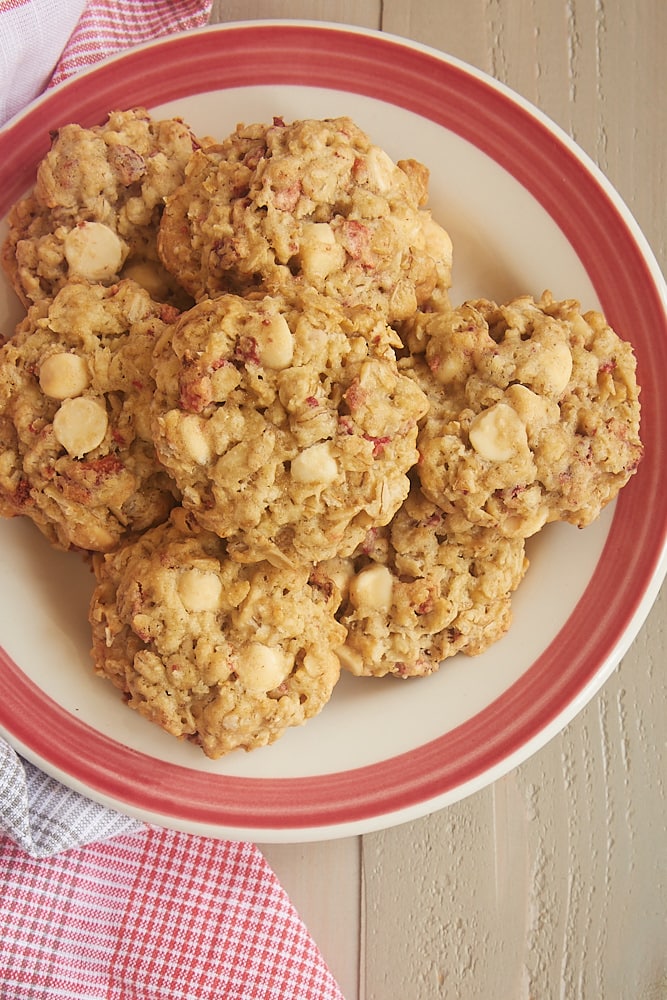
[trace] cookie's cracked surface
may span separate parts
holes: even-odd
[[[175,308],[154,302],[144,290],[130,279],[110,287],[75,281],[65,285],[52,302],[44,300],[33,306],[13,337],[0,348],[0,513],[4,516],[25,515],[31,518],[54,545],[105,551],[113,548],[128,531],[140,531],[166,518],[175,498],[173,483],[157,460],[150,426],[149,411],[154,385],[151,374],[153,344],[177,314]]]
[[[413,380],[399,373],[392,346],[397,337],[373,311],[364,308],[344,309],[333,300],[310,291],[296,304],[271,296],[243,298],[229,294],[201,302],[184,314],[156,347],[154,371],[157,387],[153,403],[153,433],[158,455],[177,483],[184,507],[193,511],[201,524],[228,540],[229,548],[239,560],[268,559],[279,565],[314,561],[351,552],[373,525],[388,523],[410,489],[407,473],[416,460],[417,421],[426,411],[426,398]]]
[[[437,670],[442,661],[459,652],[477,656],[504,635],[511,625],[511,598],[528,567],[523,540],[504,538],[496,529],[471,526],[460,533],[453,528],[452,519],[424,496],[417,485],[387,528],[370,532],[361,548],[349,560],[335,560],[318,567],[318,572],[329,576],[344,596],[338,616],[348,631],[345,643],[338,651],[343,667],[356,676],[383,676],[389,674],[404,678],[427,675]]]
[[[106,556],[96,556],[94,564],[98,583],[90,605],[95,670],[122,690],[130,707],[171,734],[195,742],[209,758],[217,758],[236,748],[250,750],[275,742],[289,727],[298,726],[319,713],[328,701],[339,677],[340,666],[334,650],[344,638],[345,630],[335,621],[331,592],[310,583],[308,566],[280,570],[265,562],[246,566],[228,558],[223,540],[202,528],[180,508],[176,508],[168,521]]]
[[[87,128],[74,124],[65,125],[53,134],[51,149],[39,163],[34,190],[14,206],[9,216],[9,231],[3,247],[2,262],[15,290],[25,304],[51,297],[72,277],[111,284],[123,276],[140,281],[155,298],[170,299],[181,305],[191,301],[161,265],[157,255],[157,232],[165,198],[182,182],[186,164],[199,142],[181,119],[154,120],[144,108],[112,112],[104,124]]]
[[[428,170],[412,159],[395,163],[355,123],[345,117],[328,120],[310,120],[241,126],[222,142],[199,150],[190,161],[183,186],[168,198],[159,236],[159,251],[164,264],[196,299],[229,291],[241,294],[257,289],[284,294],[309,286],[346,304],[362,304],[379,310],[390,322],[406,318],[420,305],[446,301],[450,280],[452,250],[450,238],[423,206],[427,195]]]
[[[406,365],[433,403],[419,433],[419,477],[424,492],[445,511],[478,525],[496,527],[508,536],[527,537],[549,522],[561,520],[583,527],[593,520],[635,473],[644,451],[639,436],[640,410],[635,358],[631,345],[617,335],[598,311],[581,312],[575,300],[555,301],[547,291],[538,302],[526,295],[501,306],[486,300],[471,301],[447,314],[417,314],[411,325],[411,341],[422,346]]]

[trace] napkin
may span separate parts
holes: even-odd
[[[23,0],[0,0],[0,125],[26,105],[47,86],[68,41],[86,7],[86,0],[36,0],[29,2]]]
[[[0,0],[0,126],[47,87],[61,82],[77,71],[125,48],[178,31],[203,26],[208,22],[212,3],[200,0],[70,0]]]
[[[4,740],[0,739],[0,832],[9,835],[28,853],[36,858],[48,857],[72,848],[140,829],[143,825],[135,819],[107,808],[68,788],[19,756]]]
[[[205,25],[208,21],[212,4],[201,0],[123,0],[91,0],[86,6],[55,69],[51,83],[55,85],[79,70],[96,62],[102,57],[110,55],[130,46],[149,41],[180,30],[187,30]]]
[[[0,996],[5,1000],[48,1000],[55,997],[126,1000],[344,1000],[318,948],[261,852],[254,844],[201,837],[148,824],[101,805],[68,788],[20,756],[5,740],[0,740]],[[206,24],[212,4],[185,0],[0,0],[0,126],[42,91],[121,48]]]
[[[343,1000],[337,985],[279,883],[253,844],[223,842],[148,826],[136,832],[36,862],[9,838],[0,841],[0,995],[5,1000],[49,1000],[56,997],[95,1000],[310,1000]]]

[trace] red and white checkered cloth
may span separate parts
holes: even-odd
[[[3,1000],[48,1000],[55,997],[125,1000],[343,1000],[314,943],[258,850],[249,843],[226,843],[146,826],[141,831],[36,862],[9,839],[0,840],[0,992]]]
[[[342,994],[313,939],[259,849],[254,844],[205,838],[150,826],[102,806],[68,788],[19,757],[5,741],[0,739],[0,999],[5,1000],[49,1000],[53,998],[110,1000],[343,1000]]]
[[[344,1000],[314,941],[258,848],[252,844],[204,838],[146,825],[101,806],[63,786],[21,758],[0,739],[0,999],[5,1000],[51,1000],[55,998],[103,1000]],[[0,0],[0,126],[46,87],[127,46],[207,23],[211,4],[195,0]]]
[[[82,0],[0,0],[0,126],[49,85],[59,83],[77,71],[125,48],[175,32],[206,25],[212,5],[207,0]]]
[[[201,0],[97,0],[91,0],[86,7],[59,61],[53,76],[52,83],[60,82],[79,70],[96,62],[103,56],[111,55],[131,45],[137,44],[181,30],[186,30],[207,24],[212,4]]]

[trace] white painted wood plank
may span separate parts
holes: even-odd
[[[381,19],[381,0],[213,0],[210,23],[218,23],[227,21],[284,18],[332,21],[338,23],[347,23],[369,28],[379,28]]]
[[[604,997],[626,1000],[667,996],[666,934],[667,926],[665,831],[667,824],[664,757],[664,721],[667,708],[663,656],[656,656],[656,638],[663,644],[667,597],[664,592],[653,616],[626,661],[585,711],[546,749],[488,789],[455,806],[406,827],[366,836],[362,847],[367,912],[363,998],[487,1000],[490,996],[523,1000],[559,997],[575,1000]],[[635,713],[634,705],[653,699],[652,712]]]

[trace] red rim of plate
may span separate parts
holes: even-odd
[[[617,502],[611,534],[590,583],[563,630],[523,676],[489,706],[448,733],[416,749],[370,766],[314,777],[275,779],[240,778],[194,770],[157,760],[106,737],[50,700],[1,650],[0,665],[4,693],[0,722],[29,756],[94,797],[111,800],[134,814],[155,814],[176,825],[234,832],[286,831],[290,833],[378,825],[383,817],[405,814],[482,786],[544,743],[583,706],[620,659],[647,614],[662,576],[667,523],[665,476],[667,418],[660,406],[662,373],[667,370],[667,299],[662,278],[642,235],[616,193],[577,147],[537,110],[482,73],[427,48],[384,34],[322,23],[258,22],[227,25],[177,36],[130,51],[50,91],[0,133],[3,184],[0,215],[32,184],[35,164],[49,147],[49,130],[74,119],[84,125],[98,123],[112,107],[154,106],[202,92],[261,85],[317,86],[362,95],[409,110],[453,132],[483,151],[527,189],[557,223],[581,260],[611,325],[635,345],[642,388],[642,429],[647,457]]]

